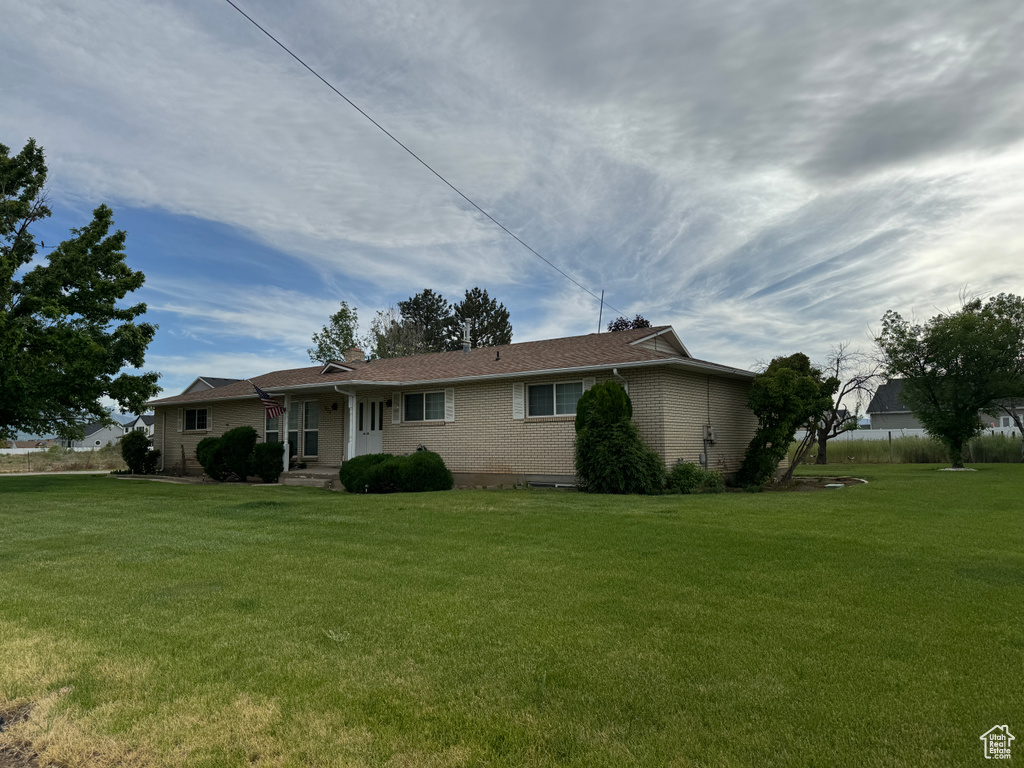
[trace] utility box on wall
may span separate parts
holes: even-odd
[[[711,444],[715,443],[715,431],[713,425],[704,425],[704,441]]]

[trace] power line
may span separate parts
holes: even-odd
[[[601,297],[594,293],[535,250],[449,181],[338,89],[239,7],[231,0],[224,0],[253,25],[319,80],[375,126],[480,213],[550,267],[598,301],[602,301]],[[602,302],[621,315],[625,313],[606,302]]]

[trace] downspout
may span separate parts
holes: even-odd
[[[624,389],[628,396],[628,381],[619,373],[617,368],[613,368],[612,371],[613,376],[621,381]]]
[[[354,458],[356,439],[355,429],[356,423],[355,419],[356,405],[356,395],[354,392],[342,389],[338,385],[334,385],[334,390],[340,394],[346,395],[348,399],[348,409],[347,428],[348,436],[345,454],[343,457],[343,461]]]
[[[160,473],[163,473],[164,469],[165,459],[166,424],[166,410],[164,410],[162,414],[161,444],[160,469]]]

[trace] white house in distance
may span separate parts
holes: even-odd
[[[148,437],[152,438],[154,430],[154,414],[143,414],[138,416],[133,420],[124,424],[124,433],[136,431],[143,431]]]
[[[125,433],[124,426],[116,423],[106,427],[97,421],[85,427],[85,437],[80,440],[67,440],[62,443],[67,448],[83,450],[97,450],[108,444],[117,442]]]

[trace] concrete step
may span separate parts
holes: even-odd
[[[314,487],[323,488],[331,490],[341,490],[341,485],[336,477],[310,477],[290,476],[282,475],[279,482],[283,485]]]

